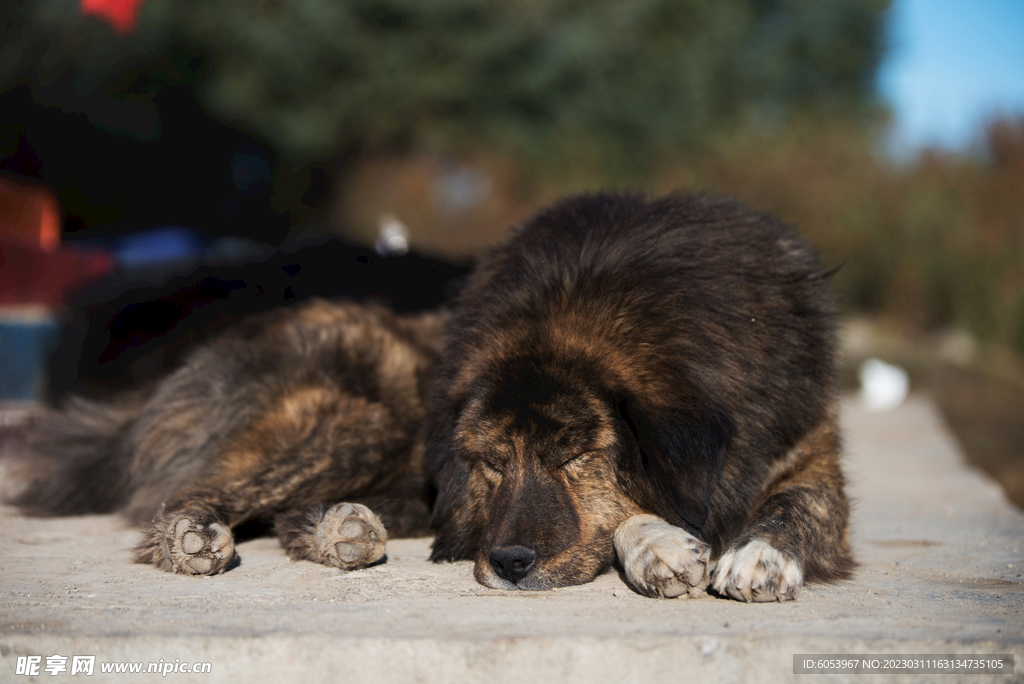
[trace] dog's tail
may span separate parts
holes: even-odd
[[[130,469],[133,455],[128,438],[132,427],[141,412],[146,397],[130,394],[109,405],[76,398],[69,400],[62,410],[49,412],[37,418],[29,429],[22,447],[5,455],[1,497],[27,514],[43,516],[109,512],[119,509],[131,494]]]

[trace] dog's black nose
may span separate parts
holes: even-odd
[[[489,558],[490,564],[496,574],[501,578],[513,583],[517,582],[527,575],[532,567],[536,558],[536,551],[531,548],[516,545],[516,546],[495,547],[490,551]]]

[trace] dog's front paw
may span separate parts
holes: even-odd
[[[315,534],[315,551],[321,563],[348,570],[364,567],[378,561],[384,556],[387,536],[384,526],[376,515],[364,505],[355,503],[338,503],[328,510],[318,525]]]
[[[653,597],[673,598],[683,596],[691,598],[702,596],[709,583],[708,569],[710,557],[710,546],[681,528],[669,524],[657,516],[644,514],[630,517],[617,528],[614,537],[614,544],[628,581],[640,593]]]
[[[792,600],[796,598],[803,583],[803,577],[800,564],[764,541],[755,540],[737,548],[730,547],[720,558],[714,571],[713,589],[717,592],[745,602],[768,602]]]

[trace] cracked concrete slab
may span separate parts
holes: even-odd
[[[931,402],[914,396],[895,412],[870,414],[850,401],[844,407],[846,462],[854,508],[854,543],[860,567],[854,580],[829,586],[807,586],[795,603],[749,605],[711,597],[694,600],[651,600],[633,593],[613,571],[586,585],[543,592],[502,592],[476,585],[470,563],[435,565],[427,561],[429,539],[389,541],[387,563],[349,573],[307,562],[290,562],[272,538],[240,542],[241,565],[218,577],[180,577],[130,563],[129,552],[139,533],[113,516],[31,519],[0,508],[0,682],[77,681],[69,672],[74,655],[96,655],[93,681],[126,681],[126,674],[100,672],[102,663],[210,664],[210,673],[168,672],[167,679],[180,682],[300,681],[304,684],[345,681],[404,682],[651,682],[694,678],[714,682],[809,681],[812,677],[792,673],[794,654],[1015,654],[1017,675],[946,675],[941,681],[1020,681],[1024,650],[1024,515],[1009,503],[996,483],[967,465]],[[39,675],[17,674],[18,657],[41,656]],[[48,675],[46,656],[67,656],[67,671]],[[899,681],[937,681],[933,675],[901,675]],[[828,681],[865,681],[852,674],[830,676]]]

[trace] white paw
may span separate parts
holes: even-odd
[[[799,563],[763,541],[755,540],[738,549],[730,549],[720,558],[714,571],[713,587],[715,591],[741,601],[752,602],[767,602],[792,600],[796,598],[803,583],[802,571]]]
[[[693,598],[703,595],[709,582],[708,568],[710,557],[710,546],[679,527],[673,526],[656,516],[644,514],[630,517],[617,528],[614,537],[614,544],[628,581],[638,591],[646,596],[672,598],[683,596]]]

